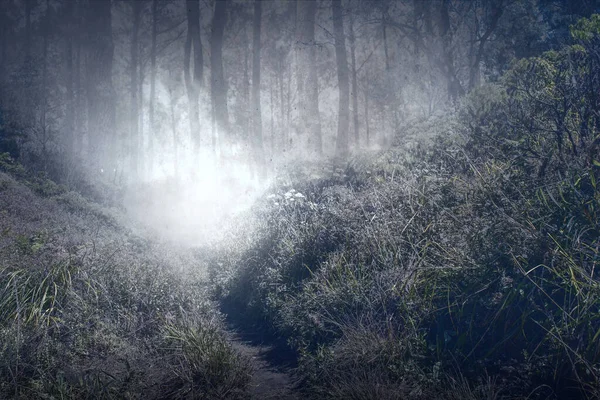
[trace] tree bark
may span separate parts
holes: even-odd
[[[188,98],[189,113],[190,131],[195,153],[198,154],[201,142],[199,107],[199,94],[203,79],[203,56],[200,32],[200,11],[199,0],[187,0],[187,18],[188,28],[184,56],[184,73]],[[191,55],[193,51],[193,70],[191,65],[192,59]]]
[[[74,131],[76,132],[74,136],[74,158],[80,157],[82,150],[82,145],[84,130],[84,126],[85,116],[87,112],[85,105],[83,101],[84,95],[84,91],[81,82],[81,70],[82,66],[81,55],[81,40],[78,38],[73,40],[75,45],[74,60],[73,87],[74,97]],[[82,31],[82,19],[81,6],[79,1],[75,1],[75,21],[73,34],[75,35]]]
[[[152,0],[152,34],[151,39],[150,68],[150,83],[149,106],[149,121],[148,144],[148,169],[151,176],[153,172],[154,162],[154,136],[156,135],[155,110],[156,84],[156,63],[158,20],[158,0]]]
[[[274,99],[273,84],[272,79],[269,80],[270,94],[270,155],[271,159],[272,159],[274,155],[275,142],[274,140],[275,136],[274,117]]]
[[[131,0],[131,5],[133,21],[130,55],[131,59],[130,72],[130,129],[129,144],[128,148],[130,157],[130,165],[131,173],[134,179],[138,177],[139,157],[140,150],[139,147],[139,83],[139,77],[138,73],[139,61],[139,30],[141,18],[142,4],[139,0]]]
[[[447,88],[449,99],[455,102],[457,98],[465,94],[464,90],[458,78],[454,62],[454,58],[452,46],[453,37],[452,36],[450,18],[450,0],[442,0],[441,6],[440,25],[441,37],[442,37],[444,64],[444,70],[447,80]]]
[[[349,151],[348,135],[349,121],[349,79],[343,22],[341,0],[332,0],[332,9],[334,30],[336,57],[339,94],[338,123],[336,146],[336,156],[342,159],[347,158]]]
[[[109,145],[114,137],[115,127],[115,95],[112,82],[112,71],[114,47],[112,37],[111,1],[102,0],[89,0],[89,6],[86,26],[88,30],[89,48],[88,58],[86,63],[87,67],[88,87],[87,93],[88,115],[89,159],[93,167],[99,169],[103,162],[110,162],[114,155],[109,150]]]
[[[247,128],[251,122],[252,114],[251,102],[250,95],[250,88],[251,84],[250,79],[249,53],[250,53],[249,49],[244,49],[243,75],[242,94],[243,107],[241,121],[243,129],[242,130],[244,136],[243,139],[250,142],[252,137],[253,132],[247,132]],[[244,37],[247,38],[246,30],[244,28]]]
[[[370,81],[368,72],[367,68],[365,75],[365,90],[364,94],[365,102],[364,106],[365,108],[365,121],[366,139],[366,143],[367,149],[370,145],[370,132],[369,109],[369,95],[370,97],[369,89]]]
[[[0,8],[0,69],[0,83],[4,83],[5,78],[6,74],[5,70],[5,66],[7,62],[7,56],[8,38],[10,31],[9,25],[10,21],[7,17],[3,8]],[[0,98],[0,107],[4,109],[5,101],[5,97],[3,94]]]
[[[30,61],[31,55],[32,39],[31,17],[33,0],[25,0],[25,44],[24,42],[25,58],[26,62]]]
[[[387,73],[390,69],[389,54],[388,50],[387,31],[386,21],[387,17],[387,7],[386,9],[382,11],[382,26],[383,44],[385,60],[385,69]]]
[[[73,43],[75,39],[74,24],[74,3],[70,1],[65,4],[66,31],[64,36],[65,44],[65,79],[66,93],[65,116],[65,135],[64,150],[69,161],[72,160],[75,152],[74,143],[74,130],[75,108],[73,84],[74,78],[73,55]]]
[[[499,21],[504,11],[502,1],[495,0],[491,2],[492,12],[488,26],[482,36],[477,38],[478,43],[474,63],[470,66],[469,81],[469,89],[473,89],[480,84],[480,66],[484,53],[486,44],[490,37],[496,29]]]
[[[351,59],[352,81],[352,103],[354,136],[353,137],[354,146],[359,148],[359,126],[358,103],[358,88],[357,79],[356,56],[355,52],[356,46],[356,40],[354,30],[354,18],[353,14],[350,14],[350,41]]]
[[[214,13],[212,21],[211,40],[210,39],[211,53],[211,97],[218,136],[224,138],[228,141],[231,141],[227,103],[227,87],[224,75],[222,57],[222,50],[224,31],[227,15],[227,0],[216,0]],[[229,145],[225,142],[225,151]]]
[[[47,171],[48,155],[48,151],[47,147],[49,140],[47,119],[48,103],[48,49],[49,45],[48,40],[50,23],[49,18],[49,0],[46,0],[46,12],[45,19],[43,23],[43,47],[42,70],[42,99],[40,121],[42,136],[42,165],[43,171]]]
[[[173,142],[174,160],[174,172],[176,180],[179,178],[179,148],[179,139],[177,131],[177,120],[175,111],[176,101],[175,95],[173,90],[170,84],[168,88],[169,94],[169,100],[170,122]]]
[[[284,71],[284,55],[281,53],[279,61],[278,75],[279,87],[280,116],[280,129],[282,144],[281,150],[285,152],[288,146],[288,142],[287,131],[285,125],[285,114],[284,91],[283,81]]]
[[[299,122],[300,133],[304,133],[309,135],[309,149],[319,156],[322,152],[322,137],[319,113],[318,90],[318,78],[316,60],[315,24],[317,7],[317,1],[311,1],[297,0],[297,16],[299,20],[297,24],[297,48],[298,72],[298,87],[300,115]]]
[[[146,155],[145,150],[144,121],[143,92],[145,75],[144,72],[144,64],[141,60],[142,54],[142,46],[139,39],[139,30],[138,33],[138,103],[138,139],[136,144],[138,151],[138,169],[143,176],[145,169],[145,159]]]
[[[265,166],[263,142],[262,127],[261,105],[260,92],[260,69],[261,47],[261,30],[262,4],[261,0],[254,0],[254,7],[253,32],[253,52],[252,75],[252,95],[253,117],[253,133],[252,144],[255,161],[259,171],[259,175],[263,176]]]

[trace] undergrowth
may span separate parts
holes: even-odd
[[[143,238],[122,225],[118,211],[101,206],[42,177],[33,177],[5,154],[0,161],[0,205],[0,398],[116,399],[131,398],[243,398],[249,381],[248,363],[229,346],[221,315],[209,299],[204,276],[204,266],[192,253],[172,248],[168,244]]]
[[[310,178],[311,170],[292,172],[286,186],[279,186],[254,209],[252,219],[238,227],[235,244],[222,254],[211,274],[217,298],[241,320],[267,327],[273,335],[285,338],[301,357],[298,372],[309,395],[320,398],[366,399],[395,398],[541,398],[598,398],[600,394],[600,282],[597,269],[600,258],[600,195],[599,108],[600,60],[598,56],[600,17],[595,16],[572,27],[573,46],[517,62],[500,82],[475,89],[452,114],[415,125],[398,137],[398,146],[369,160],[354,160],[323,178]],[[410,134],[422,129],[437,132],[421,142]]]

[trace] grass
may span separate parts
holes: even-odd
[[[393,174],[373,164],[367,165],[360,185],[320,180],[298,190],[307,195],[302,202],[286,203],[284,196],[267,199],[255,209],[254,232],[239,232],[240,237],[254,236],[255,240],[230,246],[239,250],[226,252],[211,276],[224,305],[258,325],[269,326],[273,334],[287,339],[300,355],[299,373],[304,377],[304,387],[314,396],[330,398],[396,398],[400,394],[408,398],[544,398],[548,396],[592,397],[598,386],[598,321],[597,238],[583,230],[575,236],[564,228],[549,225],[556,214],[572,208],[537,203],[536,187],[527,188],[503,177],[508,167],[496,162],[466,169],[466,173],[450,175],[447,171],[397,164]],[[572,224],[574,219],[563,219],[565,224]]]
[[[407,126],[394,148],[334,165],[294,165],[250,212],[233,223],[219,252],[206,257],[210,270],[191,268],[199,262],[192,255],[137,236],[122,226],[114,213],[41,177],[34,178],[6,156],[0,157],[0,182],[0,344],[0,393],[6,397],[117,398],[143,393],[153,398],[244,398],[250,377],[249,362],[231,348],[214,298],[234,321],[266,331],[272,339],[285,340],[299,358],[297,372],[306,398],[357,399],[502,399],[592,399],[600,397],[600,204],[599,101],[595,87],[580,83],[600,80],[598,53],[599,18],[595,17],[573,26],[574,45],[519,62],[498,82],[474,90],[454,112]]]
[[[298,370],[308,394],[320,398],[523,398],[598,398],[600,383],[600,282],[598,275],[600,224],[600,196],[597,140],[586,137],[591,131],[597,136],[597,119],[585,119],[586,108],[597,109],[594,90],[576,84],[598,78],[597,50],[591,42],[517,63],[500,83],[479,88],[463,101],[456,113],[410,126],[392,150],[348,162],[317,178],[310,168],[297,167],[254,209],[246,225],[240,224],[211,275],[216,295],[228,310],[236,310],[242,319],[270,328],[272,335],[286,339],[300,357]],[[532,73],[533,65],[540,66],[543,76]],[[564,115],[563,123],[548,115]],[[557,87],[568,96],[556,96]],[[570,131],[560,131],[566,123]]]
[[[193,396],[207,398],[243,398],[249,380],[248,363],[230,347],[221,314],[210,300],[201,261],[192,253],[137,236],[124,225],[122,216],[75,193],[39,191],[38,187],[52,187],[52,183],[40,181],[32,184],[28,175],[17,164],[3,156],[2,162],[11,165],[10,174],[0,172],[1,191],[0,208],[0,398],[100,398],[104,399],[137,398],[142,394],[149,398],[183,398]]]
[[[192,325],[176,325],[169,322],[165,327],[165,338],[167,342],[178,354],[179,362],[176,368],[178,376],[185,385],[176,390],[180,394],[189,393],[195,398],[213,398],[218,399],[243,398],[247,395],[243,390],[249,383],[252,371],[249,361],[236,353],[222,333],[220,324],[212,320],[206,320]]]

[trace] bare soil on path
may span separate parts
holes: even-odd
[[[249,359],[253,368],[253,372],[249,392],[252,400],[265,400],[288,399],[295,400],[301,398],[296,389],[296,382],[292,374],[296,361],[291,351],[284,346],[271,343],[263,338],[262,334],[244,332],[239,329],[232,329],[231,343],[234,348]]]

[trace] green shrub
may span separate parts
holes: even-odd
[[[213,320],[204,319],[196,322],[188,321],[183,324],[167,323],[164,327],[166,342],[170,349],[175,351],[177,362],[172,364],[181,383],[172,383],[176,388],[171,394],[181,397],[186,394],[191,394],[194,398],[219,399],[245,398],[245,390],[250,381],[252,372],[250,362],[234,350],[228,340],[223,336],[220,324]]]
[[[225,304],[230,302],[256,324],[266,323],[301,353],[300,370],[310,389],[320,396],[335,398],[382,398],[395,391],[409,397],[457,397],[443,389],[450,387],[466,398],[497,398],[508,395],[532,398],[588,398],[599,395],[600,380],[600,287],[597,268],[600,257],[600,224],[598,92],[596,83],[600,81],[599,16],[593,16],[572,27],[575,45],[517,62],[497,84],[481,86],[464,99],[457,113],[446,118],[442,129],[438,120],[415,125],[409,132],[425,129],[439,131],[426,145],[402,146],[366,160],[353,160],[346,169],[306,183],[290,182],[306,196],[306,202],[290,204],[278,192],[257,211],[255,240],[241,245],[244,250],[221,257],[222,273],[215,272]]]

